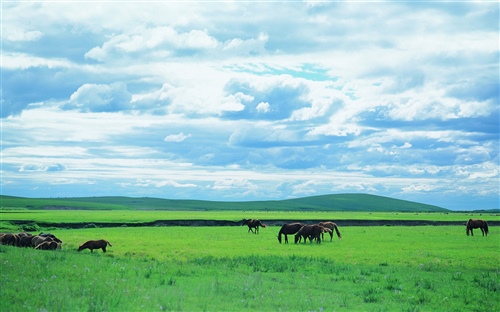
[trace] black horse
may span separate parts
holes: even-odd
[[[290,224],[284,224],[281,228],[279,232],[277,237],[280,244],[282,243],[282,235],[286,236],[285,237],[285,243],[288,243],[288,239],[287,235],[290,234],[294,234],[298,232],[303,225],[302,223],[292,223]]]
[[[468,237],[469,235],[469,230],[470,232],[470,233],[473,237],[473,229],[476,228],[480,228],[482,232],[483,236],[487,236],[489,232],[487,223],[485,220],[477,219],[469,219],[467,223],[466,224],[466,233]]]
[[[242,222],[242,226],[245,225],[247,225],[249,229],[247,233],[251,232],[250,231],[255,234],[258,234],[259,230],[259,226],[264,228],[268,227],[259,220],[255,219],[243,219]]]

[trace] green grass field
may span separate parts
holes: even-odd
[[[465,235],[465,226],[342,226],[342,220],[409,220],[465,222],[471,217],[500,222],[500,214],[491,212],[452,212],[406,203],[368,195],[335,197],[336,207],[359,205],[360,200],[373,200],[372,207],[387,207],[375,212],[362,205],[359,211],[335,211],[332,207],[332,197],[327,196],[276,202],[265,202],[237,205],[226,202],[223,210],[211,210],[221,202],[177,201],[165,209],[166,200],[121,198],[44,199],[1,198],[0,232],[19,232],[31,228],[31,232],[50,231],[63,241],[63,251],[45,251],[0,245],[0,306],[7,311],[343,311],[500,311],[500,243],[497,226],[490,226],[490,234],[484,238],[477,229],[474,237]],[[257,218],[263,220],[330,220],[338,223],[343,238],[320,243],[293,244],[293,234],[289,239],[291,244],[279,244],[277,238],[278,226],[261,227],[259,235],[247,234],[247,226],[183,226],[133,227],[134,223],[150,222],[158,220],[217,220],[238,221],[244,218]],[[108,239],[112,244],[107,253],[75,250],[87,239]],[[69,223],[98,225],[94,228],[67,228]],[[120,227],[104,227],[100,223],[128,224]],[[409,212],[392,211],[405,204]],[[31,221],[23,226],[14,221]],[[183,205],[180,211],[171,208]],[[60,207],[70,210],[51,210]],[[268,211],[268,206],[279,207]]]
[[[457,226],[418,227],[341,227],[342,239],[334,238],[333,242],[280,245],[276,238],[279,227],[262,228],[259,235],[247,234],[247,227],[164,227],[69,229],[55,229],[51,232],[64,241],[63,251],[41,251],[0,245],[1,280],[0,301],[8,311],[208,311],[237,311],[241,310],[280,311],[494,311],[499,309],[500,246],[495,227],[488,237],[465,235],[465,228]],[[92,255],[88,250],[76,252],[78,245],[89,239],[107,238],[113,245],[106,254],[96,250]]]
[[[27,198],[7,196],[0,196],[0,208],[5,209],[73,209],[96,210],[160,210],[183,211],[205,211],[209,210],[230,211],[322,211],[376,211],[397,212],[401,211],[414,212],[446,212],[446,209],[431,205],[385,197],[366,194],[334,194],[283,200],[255,201],[241,202],[210,201],[196,200],[175,200],[155,198],[106,197],[58,198]]]
[[[60,223],[77,222],[122,222],[127,223],[148,222],[158,220],[221,220],[238,221],[244,218],[251,218],[265,220],[375,220],[416,220],[439,221],[461,221],[465,222],[470,218],[482,218],[491,221],[500,221],[500,214],[472,213],[455,213],[419,212],[412,213],[390,212],[293,212],[271,211],[267,212],[259,211],[165,211],[107,210],[103,211],[85,210],[0,210],[0,221],[19,220],[25,220]]]

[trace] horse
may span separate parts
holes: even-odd
[[[480,228],[482,232],[483,236],[488,235],[489,231],[487,222],[485,220],[477,219],[469,219],[467,223],[466,224],[466,233],[468,237],[469,235],[469,230],[471,234],[473,237],[473,229],[476,228]]]
[[[294,234],[298,232],[303,225],[302,223],[293,223],[289,224],[284,224],[281,228],[279,232],[277,237],[280,244],[282,243],[282,233],[285,237],[285,243],[288,243],[288,239],[287,235],[290,234]]]
[[[102,239],[100,240],[90,240],[86,242],[80,246],[79,247],[77,251],[79,252],[82,250],[86,249],[90,249],[92,254],[94,249],[102,249],[103,252],[106,252],[106,249],[107,245],[112,246],[109,241]]]
[[[61,248],[61,244],[55,241],[51,240],[47,240],[39,244],[35,247],[35,249],[40,250],[60,250]]]
[[[333,231],[334,229],[339,239],[343,238],[342,237],[339,230],[338,229],[337,225],[335,223],[328,221],[324,222],[320,222],[319,225],[329,229],[332,230],[329,232],[331,239],[330,241],[332,241],[333,237]],[[324,234],[322,234],[322,238],[324,239]]]
[[[327,228],[321,226],[317,224],[312,224],[314,225],[308,225],[302,226],[296,234],[295,237],[295,243],[298,243],[303,236],[304,240],[305,244],[307,240],[308,237],[311,243],[315,238],[317,242],[317,243],[321,243],[321,237],[320,235],[325,232],[331,232],[331,230]]]
[[[260,226],[264,228],[268,227],[259,220],[255,219],[243,219],[242,222],[242,226],[245,225],[247,225],[249,229],[247,233],[251,232],[250,231],[255,234],[258,234],[259,230],[259,226]]]

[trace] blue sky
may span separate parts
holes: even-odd
[[[1,194],[31,197],[59,197],[115,195],[208,200],[273,200],[334,193],[367,193],[427,203],[454,210],[499,208],[499,7],[497,2],[331,2],[187,2],[2,2],[2,110],[2,143]]]

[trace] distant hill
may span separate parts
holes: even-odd
[[[256,201],[233,202],[219,201],[189,200],[175,200],[143,197],[139,198],[125,197],[89,197],[67,198],[28,198],[8,196],[0,196],[0,205],[3,209],[7,208],[26,209],[74,209],[97,210],[197,210],[235,210],[258,211],[266,210],[273,211],[368,211],[391,212],[446,212],[450,210],[436,206],[386,197],[366,194],[334,194],[330,195],[324,195],[282,200]]]

